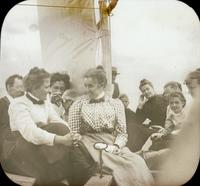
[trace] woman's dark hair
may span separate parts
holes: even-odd
[[[186,101],[185,97],[182,92],[174,92],[169,95],[169,100],[172,98],[176,97],[180,99],[183,104],[184,107],[186,105]]]
[[[89,77],[93,79],[96,79],[99,85],[105,88],[105,87],[107,83],[106,73],[102,70],[100,69],[91,68],[93,69],[90,69],[85,73],[84,78],[89,78]]]
[[[43,69],[37,68],[39,67],[34,67],[34,69],[33,67],[25,77],[24,80],[24,86],[26,90],[26,91],[31,92],[36,89],[40,88],[43,83],[44,83],[44,79],[49,78],[50,78],[50,74]]]
[[[153,89],[154,88],[152,82],[150,82],[150,81],[146,79],[142,79],[140,82],[139,88],[141,91],[142,86],[146,85],[150,85]]]
[[[56,72],[58,73],[54,73],[51,75],[50,86],[52,86],[55,82],[59,81],[63,81],[65,85],[65,90],[70,88],[70,76],[67,74]]]
[[[176,87],[180,89],[181,92],[182,90],[182,86],[179,82],[173,81],[171,81],[167,83],[164,85],[164,89],[165,88],[168,86]]]

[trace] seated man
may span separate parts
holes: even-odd
[[[23,79],[23,77],[19,75],[15,74],[15,75],[10,76],[6,81],[5,85],[7,93],[5,97],[0,98],[0,158],[2,166],[5,171],[12,171],[12,169],[13,168],[9,167],[9,161],[7,161],[7,159],[12,152],[13,146],[15,142],[15,139],[12,133],[10,128],[8,110],[9,106],[13,99],[21,96],[24,94]]]

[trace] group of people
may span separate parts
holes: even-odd
[[[61,73],[49,74],[46,70],[35,67],[31,69],[25,77],[18,75],[10,76],[5,83],[7,94],[0,99],[0,130],[1,150],[0,154],[2,167],[6,171],[37,178],[36,179],[35,185],[62,185],[62,181],[66,179],[69,185],[84,185],[90,177],[101,171],[105,174],[109,174],[113,175],[113,184],[119,185],[126,185],[149,186],[154,184],[154,179],[149,169],[157,169],[160,161],[169,151],[170,147],[170,143],[174,140],[181,130],[183,122],[187,115],[185,108],[186,100],[182,92],[181,84],[177,82],[168,82],[164,87],[164,93],[161,95],[156,94],[152,83],[145,79],[141,80],[139,87],[142,94],[139,99],[139,103],[136,112],[128,108],[129,101],[126,94],[120,94],[119,87],[115,80],[118,73],[115,67],[112,68],[113,83],[112,96],[107,95],[105,89],[107,84],[106,73],[102,67],[93,68],[88,70],[83,77],[83,81],[86,92],[82,95],[72,88],[69,75]],[[188,74],[185,81],[191,95],[196,98],[200,91],[200,70],[198,69]],[[102,153],[103,159],[103,166],[102,171],[99,161],[99,151],[93,146],[99,142],[106,144],[106,146]]]

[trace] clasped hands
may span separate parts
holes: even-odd
[[[105,149],[105,151],[110,153],[115,154],[117,155],[121,153],[121,149],[116,145],[108,145]]]

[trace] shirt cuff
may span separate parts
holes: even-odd
[[[124,148],[122,147],[126,146],[127,140],[127,135],[121,135],[117,136],[115,141],[114,144],[115,145],[119,147],[120,148]]]
[[[45,140],[46,143],[44,144],[51,146],[55,145],[54,144],[54,141],[56,134],[49,133],[46,137]]]

